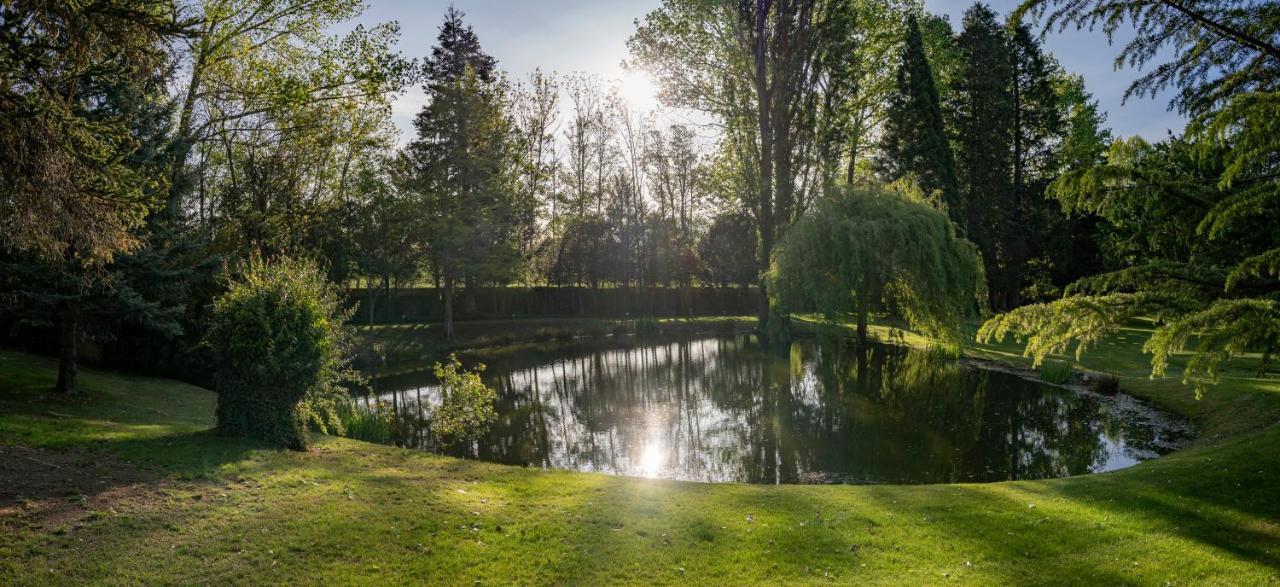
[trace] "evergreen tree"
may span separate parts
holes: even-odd
[[[1280,147],[1276,125],[1280,104],[1275,91],[1280,85],[1280,6],[1273,2],[1130,0],[1027,0],[1014,16],[1044,15],[1046,29],[1103,25],[1106,34],[1137,29],[1121,51],[1116,63],[1151,67],[1129,87],[1127,94],[1142,96],[1176,88],[1172,106],[1191,117],[1185,136],[1152,146],[1139,138],[1113,143],[1104,162],[1065,173],[1050,190],[1067,208],[1100,214],[1114,228],[1112,252],[1124,251],[1124,263],[1115,270],[1078,281],[1060,301],[1024,307],[992,319],[980,330],[980,339],[996,339],[1012,332],[1027,343],[1026,354],[1038,360],[1075,344],[1077,355],[1136,316],[1156,316],[1160,320],[1143,349],[1153,354],[1152,375],[1163,375],[1173,355],[1191,347],[1182,378],[1197,383],[1197,390],[1216,380],[1220,363],[1247,352],[1260,352],[1264,367],[1280,350],[1280,221],[1280,186],[1275,173]]]
[[[463,22],[464,13],[451,6],[446,11],[444,22],[440,27],[436,45],[432,50],[431,57],[424,62],[423,71],[429,92],[440,90],[449,85],[461,81],[469,69],[478,79],[481,84],[490,84],[496,81],[496,60],[482,50],[478,37],[472,28]]]
[[[882,174],[890,181],[911,176],[927,194],[938,193],[949,208],[953,218],[958,221],[963,218],[954,156],[946,132],[939,96],[917,18],[913,15],[907,18],[906,38],[901,63],[898,70],[896,92],[891,96],[885,123],[880,164]]]
[[[454,296],[457,285],[509,281],[515,274],[521,255],[518,224],[529,215],[524,214],[511,162],[517,158],[516,129],[508,114],[505,85],[494,77],[494,60],[482,52],[473,31],[461,23],[461,14],[451,8],[440,31],[439,43],[425,66],[429,102],[414,119],[417,136],[402,153],[400,185],[417,199],[421,236],[444,297],[446,338],[452,339]]]
[[[959,73],[954,82],[954,123],[957,136],[957,158],[967,234],[981,249],[987,268],[992,307],[1005,308],[1016,302],[1015,295],[1020,287],[1019,257],[1004,238],[1017,230],[1017,207],[1013,191],[1011,138],[1014,108],[1011,89],[1013,65],[1005,31],[990,8],[979,3],[967,10],[963,19],[963,29],[956,41],[961,56]]]
[[[75,392],[79,347],[86,339],[111,340],[125,323],[134,323],[171,335],[179,333],[176,317],[181,308],[146,295],[164,290],[152,277],[166,270],[144,246],[145,221],[167,189],[162,176],[172,152],[167,138],[170,110],[164,86],[168,74],[163,44],[184,30],[175,20],[172,3],[137,0],[106,0],[66,6],[6,5],[0,9],[0,35],[11,59],[0,60],[0,159],[0,274],[0,297],[14,317],[13,325],[57,328],[59,368],[56,390],[66,393]]]

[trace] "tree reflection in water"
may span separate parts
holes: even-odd
[[[727,337],[609,348],[597,340],[499,356],[467,358],[488,363],[487,381],[498,389],[498,419],[487,436],[466,446],[423,447],[498,463],[714,482],[794,483],[801,482],[907,483],[971,482],[1056,477],[1122,468],[1173,449],[1186,438],[1184,428],[1126,398],[1112,399],[1055,388],[1005,373],[898,347],[879,345],[859,348],[844,340],[803,340],[781,355],[765,353],[748,337]],[[437,393],[431,381],[404,377],[379,382],[393,397],[407,429],[406,443],[423,445],[424,434],[415,434]]]

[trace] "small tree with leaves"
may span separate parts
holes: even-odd
[[[469,440],[482,435],[496,418],[494,406],[496,399],[496,391],[485,385],[480,375],[485,369],[485,365],[479,363],[470,371],[465,370],[456,356],[451,354],[445,363],[435,363],[433,367],[434,374],[440,383],[441,402],[431,416],[431,430],[437,441],[447,444]]]

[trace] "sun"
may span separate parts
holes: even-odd
[[[624,71],[618,86],[620,95],[624,98],[631,109],[646,112],[659,108],[658,93],[658,86],[647,71],[636,69]]]

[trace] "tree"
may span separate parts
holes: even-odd
[[[722,287],[733,284],[745,287],[756,280],[755,260],[752,254],[755,237],[751,219],[743,213],[728,211],[714,217],[706,233],[699,242],[698,253],[704,269],[706,281]]]
[[[440,33],[438,49],[425,64],[429,102],[414,119],[417,136],[402,152],[400,187],[410,191],[418,201],[421,232],[433,270],[441,284],[444,298],[446,339],[452,340],[454,295],[458,284],[476,285],[485,282],[506,282],[512,278],[520,260],[519,222],[528,217],[521,213],[516,181],[510,162],[518,157],[516,130],[507,110],[509,106],[504,84],[492,78],[492,59],[482,53],[471,29],[461,24],[461,13],[450,9]]]
[[[1018,254],[1005,239],[1016,229],[1017,208],[1012,186],[1012,158],[1013,100],[1010,86],[1013,79],[1012,56],[1005,31],[993,11],[983,4],[976,4],[965,12],[962,31],[956,40],[961,58],[960,69],[953,84],[955,108],[953,116],[957,141],[957,158],[963,202],[962,210],[965,232],[981,250],[987,266],[992,307],[1005,308],[1014,302],[1013,295],[1020,287]]]
[[[130,112],[115,111],[108,93],[124,85],[150,81],[167,66],[163,45],[185,33],[187,23],[175,20],[175,7],[167,0],[101,0],[71,4],[40,1],[6,2],[0,9],[0,37],[7,55],[0,63],[0,202],[0,239],[5,247],[50,261],[101,264],[142,244],[133,231],[141,226],[154,203],[154,186],[158,180],[129,165],[128,158],[139,146],[130,133]]]
[[[761,275],[767,272],[774,245],[787,226],[806,208],[811,195],[818,190],[812,155],[820,123],[816,120],[822,87],[818,82],[823,42],[835,39],[822,33],[833,17],[846,15],[824,0],[759,0],[748,2],[666,0],[662,8],[647,14],[628,43],[635,66],[651,71],[662,85],[661,98],[669,104],[699,109],[716,115],[741,144],[740,160],[752,166],[754,196],[749,201],[758,236],[757,261]],[[758,315],[762,329],[769,319],[768,301],[763,286]]]
[[[830,319],[850,310],[856,315],[858,339],[865,344],[870,312],[892,310],[914,327],[957,345],[961,341],[964,318],[973,315],[985,299],[985,284],[981,257],[975,246],[961,237],[946,213],[928,202],[917,187],[836,188],[818,201],[813,211],[796,222],[780,245],[769,275],[771,303],[786,312],[811,307]]]
[[[331,27],[359,16],[364,6],[359,0],[201,0],[188,7],[199,16],[198,32],[176,51],[185,80],[179,94],[175,139],[181,151],[169,170],[170,190],[165,212],[173,223],[182,219],[192,187],[197,187],[201,204],[221,178],[239,190],[236,163],[246,155],[236,152],[241,146],[280,142],[300,134],[312,137],[334,130],[329,136],[297,151],[321,159],[335,150],[348,149],[350,154],[358,154],[368,133],[347,124],[367,118],[367,113],[389,110],[389,98],[412,81],[412,65],[391,51],[400,31],[394,22],[366,28],[360,24],[342,38],[329,36]],[[193,163],[192,149],[201,157]],[[342,170],[338,164],[324,170]]]
[[[105,321],[135,320],[171,334],[176,327],[159,304],[143,299],[113,263],[144,245],[139,233],[165,185],[163,175],[155,172],[164,159],[166,126],[163,90],[167,63],[163,45],[186,33],[188,23],[176,20],[174,5],[164,1],[116,0],[73,4],[34,2],[6,3],[0,10],[0,35],[7,57],[0,62],[0,231],[0,245],[12,254],[0,257],[21,322],[59,327],[59,371],[56,390],[74,393],[79,346],[87,325],[99,326]]]
[[[940,202],[947,204],[957,222],[963,219],[955,161],[946,129],[938,93],[917,19],[909,15],[906,27],[906,40],[897,75],[896,92],[890,96],[882,141],[882,155],[878,162],[883,174],[890,180],[909,178],[918,183],[926,194],[940,193]]]
[[[1138,253],[1127,266],[1076,282],[1059,301],[1025,307],[992,319],[978,332],[981,339],[996,339],[1012,333],[1026,338],[1026,354],[1038,361],[1075,343],[1077,355],[1134,316],[1155,315],[1160,322],[1143,348],[1152,354],[1152,375],[1164,374],[1171,355],[1196,342],[1182,379],[1196,384],[1197,393],[1217,378],[1219,364],[1248,350],[1260,351],[1265,365],[1280,346],[1280,254],[1275,213],[1280,192],[1273,168],[1280,155],[1280,141],[1274,125],[1280,105],[1274,94],[1280,81],[1280,5],[1218,1],[1187,3],[1170,0],[1030,0],[1021,6],[1014,17],[1044,16],[1046,28],[1101,25],[1111,36],[1123,23],[1132,22],[1138,33],[1120,52],[1116,63],[1143,66],[1174,55],[1131,84],[1128,95],[1148,95],[1170,87],[1178,90],[1172,105],[1192,117],[1184,137],[1159,146],[1132,139],[1113,145],[1106,162],[1066,174],[1055,182],[1051,192],[1069,208],[1096,212],[1115,225],[1130,224],[1138,229],[1125,242]]]

